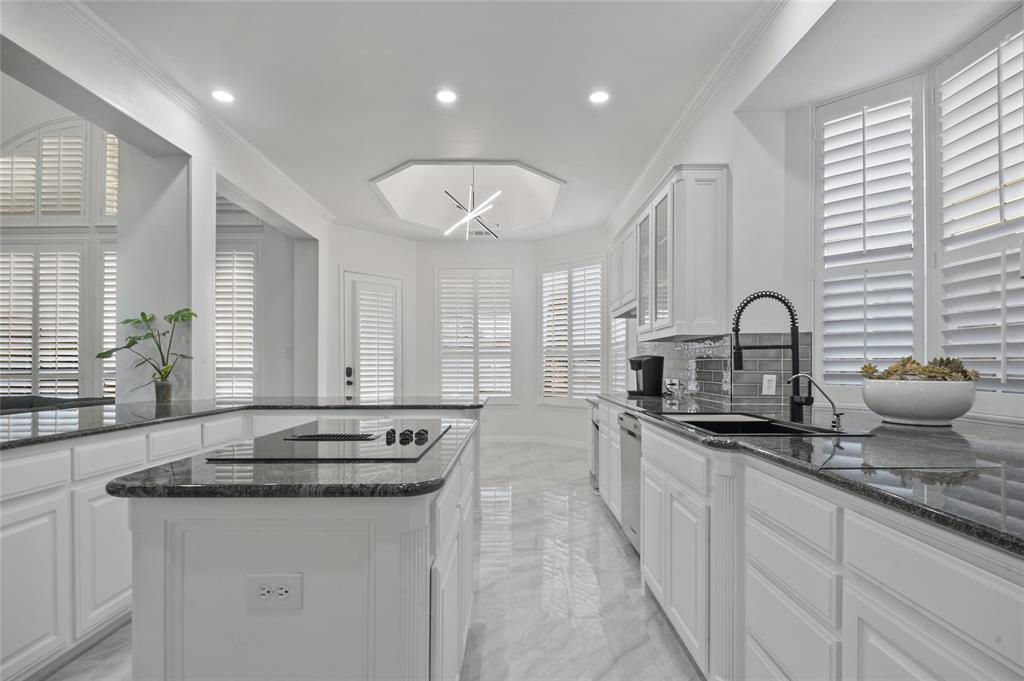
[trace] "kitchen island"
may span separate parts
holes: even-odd
[[[323,416],[307,424],[119,477],[106,484],[108,493],[129,499],[133,547],[133,668],[137,679],[454,679],[460,667],[473,596],[474,510],[476,495],[477,422],[468,419],[379,417],[354,419]],[[362,433],[374,440],[338,440],[340,433],[352,437]]]
[[[0,554],[4,608],[0,612],[4,637],[0,675],[6,681],[17,681],[40,674],[73,658],[89,645],[129,621],[133,599],[133,545],[129,521],[129,498],[109,495],[106,483],[147,469],[168,467],[178,481],[186,464],[200,454],[228,447],[244,451],[262,436],[319,419],[437,419],[478,423],[484,404],[482,400],[415,397],[372,403],[323,396],[315,397],[264,398],[245,404],[208,401],[177,402],[159,406],[144,402],[39,410],[0,416]],[[426,455],[417,466],[402,465],[400,478],[395,477],[395,464],[378,461],[364,466],[358,480],[344,464],[325,465],[314,477],[315,467],[292,466],[285,475],[275,463],[248,477],[246,464],[186,467],[198,484],[205,469],[219,482],[257,482],[276,468],[281,478],[259,489],[282,493],[289,489],[324,496],[341,493],[335,482],[345,482],[347,493],[395,492],[403,485],[410,505],[445,494],[452,473],[427,469],[439,460]],[[474,464],[466,467],[465,483],[477,490],[475,459],[480,430],[467,435]],[[232,499],[233,505],[257,502],[286,506],[312,498]],[[369,502],[373,499],[318,499],[325,504]],[[448,448],[458,430],[441,442]],[[207,502],[211,499],[177,500],[184,503]],[[328,481],[328,470],[337,473]]]

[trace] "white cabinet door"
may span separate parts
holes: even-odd
[[[936,639],[933,635],[938,629],[929,623],[916,624],[900,616],[856,586],[845,584],[844,589],[842,643],[842,678],[846,681],[961,681],[968,679],[979,681],[1006,678],[1018,678],[1017,674],[988,660],[979,653],[978,657],[969,659],[956,651],[964,650],[966,644],[952,645]]]
[[[74,515],[75,636],[79,638],[108,619],[127,610],[131,604],[132,564],[132,540],[128,520],[128,499],[108,496],[104,482],[73,491],[72,495]]]
[[[4,508],[0,531],[0,564],[2,605],[0,619],[3,635],[0,639],[0,677],[8,679],[65,647],[69,639],[67,623],[70,601],[68,504],[66,494]]]
[[[675,332],[694,335],[710,335],[728,333],[731,313],[730,304],[731,276],[729,246],[730,233],[728,195],[728,172],[725,168],[685,169],[674,189],[674,238],[680,241],[675,251],[679,261],[674,267],[679,280],[675,286],[676,293],[684,299],[685,305],[676,305]],[[756,289],[757,272],[747,273],[752,291]]]
[[[637,293],[637,241],[635,226],[628,229],[621,245],[619,277],[620,306],[625,306],[631,303],[635,304]]]
[[[460,532],[460,575],[459,579],[460,597],[459,659],[463,659],[465,652],[465,645],[472,618],[472,610],[474,598],[475,580],[475,558],[474,517],[473,500],[476,494],[468,494],[461,506],[462,518],[462,524]]]
[[[598,445],[598,484],[600,493],[606,504],[610,506],[611,482],[611,466],[610,462],[611,454],[611,441],[603,427],[599,432]]]
[[[672,248],[673,244],[673,229],[671,205],[671,184],[667,189],[658,195],[653,202],[652,215],[652,276],[653,280],[652,297],[653,318],[652,327],[658,329],[671,325],[674,321],[672,304],[673,268]]]
[[[621,275],[622,253],[622,241],[616,241],[609,252],[608,259],[608,301],[609,309],[613,310],[620,305],[622,298]]]
[[[438,556],[432,571],[432,598],[431,610],[432,622],[431,629],[432,645],[431,662],[432,670],[431,677],[432,681],[456,681],[460,671],[460,631],[461,627],[460,606],[460,585],[461,531],[456,531],[448,543]]]
[[[667,526],[668,543],[667,594],[667,613],[677,632],[702,671],[706,672],[708,663],[709,575],[709,511],[706,502],[670,480],[668,484],[668,503]]]
[[[643,333],[652,329],[653,312],[651,291],[652,287],[652,267],[653,253],[651,241],[651,220],[649,215],[644,215],[635,226],[638,253],[637,294],[637,323],[639,332]]]
[[[664,605],[664,579],[666,554],[664,548],[666,544],[665,529],[666,501],[666,477],[661,471],[643,458],[641,464],[641,535],[640,550],[642,578],[656,599]]]

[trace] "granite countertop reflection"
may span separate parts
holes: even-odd
[[[848,412],[844,417],[844,429],[871,434],[867,437],[789,435],[785,436],[711,436],[672,420],[670,415],[726,413],[721,409],[684,399],[638,398],[603,394],[600,398],[636,411],[651,422],[710,447],[737,450],[795,471],[1024,557],[1024,426],[960,419],[950,427],[919,427],[883,423],[880,417],[870,412]],[[828,427],[832,418],[830,409],[805,410],[806,423]],[[788,410],[754,410],[745,407],[737,412],[788,420]]]
[[[415,424],[405,423],[401,418],[359,419],[363,431],[427,427],[432,433],[444,433],[420,458],[401,462],[379,460],[382,443],[346,443],[350,451],[364,449],[365,460],[357,462],[279,462],[276,453],[286,458],[294,454],[297,445],[283,440],[291,429],[118,477],[107,484],[106,491],[113,496],[137,498],[257,498],[280,497],[400,497],[427,494],[442,488],[477,427],[475,420],[455,418],[417,419]],[[207,461],[212,456],[239,457],[239,461]],[[275,462],[256,462],[251,459],[261,455],[272,458]],[[315,448],[317,443],[303,443]],[[397,451],[402,445],[390,446]]]
[[[383,401],[369,401],[350,400],[336,396],[314,397],[261,397],[247,402],[207,400],[175,401],[165,405],[158,405],[153,402],[133,402],[62,409],[47,409],[0,415],[0,451],[72,438],[130,429],[187,419],[211,416],[245,410],[363,409],[426,410],[469,410],[482,409],[487,399],[441,398],[437,396],[414,396],[394,398]]]

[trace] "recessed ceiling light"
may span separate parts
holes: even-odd
[[[592,92],[589,96],[589,101],[594,104],[602,104],[607,102],[610,97],[608,92],[601,90]]]
[[[214,90],[210,95],[216,100],[223,103],[229,103],[234,102],[235,98],[233,94],[224,90]]]
[[[436,92],[435,96],[438,101],[445,104],[449,104],[455,102],[458,97],[454,91],[447,89],[441,89]]]

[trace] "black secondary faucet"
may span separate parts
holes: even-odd
[[[800,373],[799,352],[799,334],[797,314],[794,306],[786,297],[776,291],[759,291],[748,296],[739,304],[734,314],[732,327],[733,337],[733,370],[743,370],[743,347],[740,342],[740,318],[747,307],[752,303],[761,299],[772,299],[782,304],[787,310],[790,321],[790,343],[778,345],[748,345],[745,349],[789,349],[791,354],[793,375]],[[813,396],[801,396],[799,381],[791,381],[792,392],[790,400],[790,420],[794,422],[803,422],[803,406],[810,406],[813,402]]]

